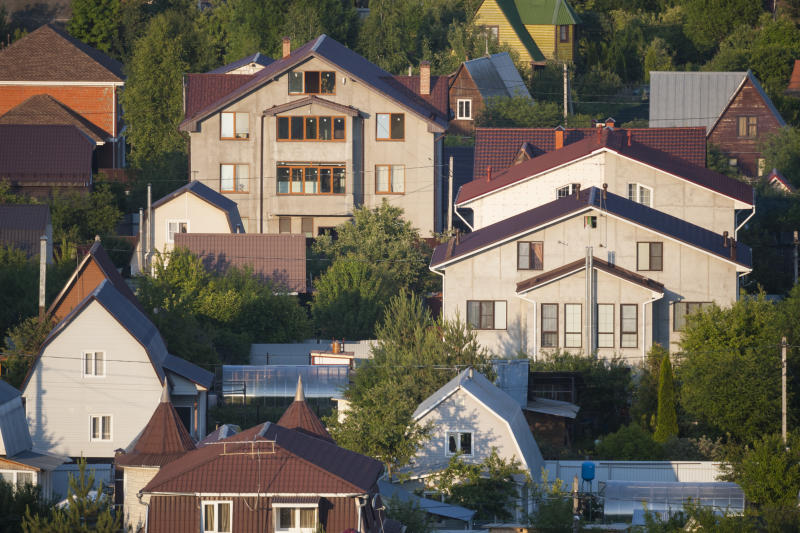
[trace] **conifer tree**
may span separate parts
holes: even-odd
[[[677,416],[675,402],[675,393],[672,369],[669,354],[665,353],[661,365],[660,372],[658,394],[657,426],[654,436],[654,440],[661,443],[665,442],[670,438],[678,435]]]

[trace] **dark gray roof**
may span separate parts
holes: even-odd
[[[430,514],[469,522],[477,512],[460,506],[449,504],[436,500],[420,497],[406,490],[402,487],[396,484],[379,479],[378,484],[379,492],[384,503],[391,499],[397,500],[401,502],[413,502],[421,509]]]
[[[732,257],[732,249],[723,245],[723,236],[696,225],[617,195],[608,192],[605,200],[602,191],[594,186],[580,191],[580,195],[572,195],[559,199],[485,227],[464,236],[457,243],[454,239],[435,248],[430,265],[435,268],[455,259],[473,254],[485,248],[497,245],[550,223],[568,215],[573,215],[589,210],[603,211],[703,250],[711,254],[747,268],[752,268],[752,255],[749,247],[741,243],[735,243],[735,257]]]
[[[498,96],[503,97],[520,96],[531,97],[526,85],[520,76],[507,51],[466,61],[463,63],[484,99]]]
[[[40,237],[46,234],[48,226],[51,222],[49,207],[47,205],[3,204],[0,207],[0,246],[11,245],[22,250],[30,257],[38,254],[40,250]]]
[[[70,458],[36,451],[29,449],[7,458],[12,461],[45,471],[50,471],[54,470],[63,464],[71,461]]]
[[[0,380],[0,404],[3,404],[11,400],[16,397],[20,396],[21,394],[18,390],[9,384],[4,381]]]
[[[238,208],[236,203],[210,188],[199,181],[192,181],[183,186],[153,203],[151,207],[155,208],[179,196],[185,192],[189,192],[208,202],[218,208],[226,212],[231,232],[233,233],[244,232],[244,226],[241,219]]]
[[[208,72],[210,74],[225,74],[243,66],[253,63],[263,66],[267,66],[275,60],[258,52],[254,54],[243,58],[217,68]]]
[[[194,383],[202,386],[208,389],[212,386],[214,378],[214,374],[190,362],[171,354],[167,354],[162,364],[163,368],[185,378]]]

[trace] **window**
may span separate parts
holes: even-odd
[[[766,166],[766,162],[765,158],[757,158],[757,173],[759,177],[763,176],[765,174]]]
[[[542,334],[541,345],[543,348],[548,347],[558,347],[558,304],[541,304],[541,324]]]
[[[376,165],[375,177],[376,181],[375,189],[377,194],[403,194],[405,182],[405,165]]]
[[[569,42],[569,26],[567,25],[560,25],[559,28],[559,38],[560,42]]]
[[[517,254],[518,270],[543,270],[543,242],[517,242]]]
[[[378,113],[376,122],[377,126],[376,136],[377,140],[404,140],[404,114],[400,113]]]
[[[291,94],[335,94],[335,72],[329,71],[308,71],[302,72],[294,71],[289,73],[288,82],[288,92]]]
[[[652,207],[652,189],[643,185],[636,183],[628,183],[628,199],[635,202]]]
[[[345,141],[345,117],[325,116],[282,116],[277,118],[277,141]]]
[[[576,191],[579,184],[573,183],[560,187],[556,189],[556,193],[557,199],[563,198],[574,194]]]
[[[313,238],[313,217],[301,217],[301,233],[305,235],[306,238]]]
[[[736,158],[730,158],[729,157],[728,162],[729,167],[734,167],[734,168],[738,166],[738,159]]]
[[[741,137],[753,138],[757,136],[757,116],[738,116],[738,136]]]
[[[584,228],[588,228],[593,229],[597,227],[597,216],[591,215],[586,215],[588,216],[584,216]]]
[[[637,242],[637,270],[644,271],[661,271],[663,268],[663,243],[659,242]]]
[[[448,431],[446,435],[447,442],[446,455],[453,455],[457,453],[460,453],[466,456],[470,456],[473,455],[472,444],[472,432],[454,432]]]
[[[177,233],[189,233],[189,222],[186,220],[167,220],[167,243],[174,243],[174,235]]]
[[[499,40],[499,26],[493,26],[489,25],[487,26],[482,26],[483,32],[495,41]]]
[[[231,524],[232,520],[232,502],[228,501],[215,501],[211,502],[203,502],[202,529],[203,533],[230,533],[232,530]]]
[[[291,217],[284,216],[280,216],[278,220],[279,220],[279,233],[291,233]]]
[[[686,324],[686,316],[707,308],[712,305],[710,302],[675,302],[673,308],[673,331],[683,331]]]
[[[29,484],[34,484],[36,480],[33,472],[13,470],[4,470],[0,472],[0,478],[12,485],[19,487]]]
[[[467,324],[474,329],[483,329],[487,330],[496,329],[506,329],[506,301],[472,301],[467,301]]]
[[[220,139],[234,139],[243,140],[249,138],[249,113],[222,112],[221,117]]]
[[[636,348],[638,345],[638,308],[636,304],[620,304],[621,325],[620,348]]]
[[[302,166],[298,164],[297,166],[277,166],[277,194],[286,194],[323,195],[332,194],[345,194],[345,166]]]
[[[597,304],[597,327],[598,335],[597,344],[598,348],[614,348],[614,304]]]
[[[90,376],[93,377],[105,377],[105,361],[104,352],[99,351],[97,352],[84,352],[83,357],[83,376],[86,377]]]
[[[90,416],[90,441],[111,441],[111,416],[105,415],[101,415],[99,416]]]
[[[565,321],[564,346],[567,348],[580,348],[582,343],[582,304],[565,304]]]
[[[220,167],[221,182],[220,187],[221,192],[246,192],[248,188],[249,176],[249,166],[246,164],[222,164]]]
[[[472,120],[471,105],[471,99],[457,99],[457,119],[466,120]]]
[[[312,506],[304,507],[291,507],[277,506],[273,505],[275,508],[275,531],[292,531],[306,533],[311,533],[317,530],[317,508]]]

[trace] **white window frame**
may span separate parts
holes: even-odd
[[[639,183],[628,183],[628,187],[627,196],[629,200],[651,207],[653,206],[653,188]],[[642,194],[645,190],[648,194],[649,200],[648,202],[642,202]]]
[[[446,456],[452,456],[461,452],[461,435],[467,434],[470,435],[470,454],[462,453],[463,456],[467,457],[471,457],[475,455],[475,446],[474,431],[470,430],[447,430],[445,433],[445,440],[444,447]],[[456,434],[457,436],[456,445],[457,443],[457,449],[455,453],[449,451],[449,439],[451,434]]]
[[[10,474],[13,476],[13,480],[11,483],[16,487],[20,486],[25,482],[20,482],[19,478],[19,474],[26,474],[32,476],[31,485],[38,485],[38,477],[36,471],[18,470],[2,469],[0,472],[0,476],[5,477],[5,475]]]
[[[457,120],[472,120],[472,99],[466,99],[457,99],[457,104],[456,108],[457,112]],[[462,113],[462,102],[463,104],[463,111],[467,111]]]
[[[113,418],[111,414],[95,414],[89,416],[89,438],[90,442],[113,442]],[[95,438],[93,434],[93,423],[94,419],[100,419],[100,434],[98,438]],[[109,439],[103,439],[103,427],[102,423],[104,418],[108,418],[108,429]]]
[[[229,533],[233,531],[233,500],[214,500],[212,501],[203,501],[201,508],[201,531],[204,533]],[[226,530],[219,530],[219,504],[228,504],[230,509],[229,524],[229,528]],[[215,524],[209,529],[205,523],[205,510],[207,506],[212,506],[215,508],[214,513],[214,520]]]
[[[576,183],[572,183],[556,188],[556,199],[567,197],[574,194],[578,185],[580,185]]]
[[[274,516],[274,532],[314,533],[318,527],[319,523],[319,505],[316,503],[275,503],[271,506],[275,509]],[[314,528],[300,528],[300,509],[313,509],[315,512]],[[293,510],[295,527],[289,528],[280,528],[280,514],[279,509],[284,509],[287,508]]]
[[[81,364],[81,373],[84,378],[102,378],[106,377],[107,363],[106,351],[102,350],[87,350],[82,353]],[[102,364],[102,373],[97,374],[96,353],[103,353]],[[86,374],[86,355],[91,355],[93,373]]]
[[[166,222],[166,243],[174,243],[174,233],[180,233],[177,231],[171,234],[170,227],[171,224],[186,224],[186,233],[190,233],[190,223],[188,219],[168,219]],[[177,226],[176,229],[180,229],[180,226]]]

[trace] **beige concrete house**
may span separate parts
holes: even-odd
[[[187,75],[185,88],[185,119],[179,127],[190,134],[190,180],[201,182],[237,204],[246,233],[317,233],[349,219],[356,206],[376,207],[384,199],[404,210],[407,218],[426,236],[441,229],[441,161],[442,137],[448,119],[423,97],[430,92],[430,67],[423,71],[418,95],[388,73],[324,34],[291,52],[288,39],[284,41],[283,57],[265,65],[252,63],[247,75],[239,68],[221,68],[213,73]]]
[[[143,264],[152,264],[152,254],[169,252],[175,248],[175,235],[185,233],[217,234],[222,233],[244,233],[243,225],[236,203],[198,181],[193,181],[181,187],[152,204],[152,224],[146,212],[143,216],[142,234],[131,260],[131,275],[141,272]]]
[[[695,165],[632,139],[629,131],[598,128],[595,134],[570,144],[564,144],[564,130],[553,130],[556,149],[487,175],[466,184],[460,189],[455,204],[458,212],[471,210],[473,228],[477,230],[533,208],[574,193],[577,188],[606,187],[608,192],[621,196],[720,234],[727,233],[734,236],[754,209],[754,192],[751,186],[700,166]]]
[[[725,306],[737,300],[739,277],[751,271],[751,250],[725,233],[721,234],[640,203],[595,187],[576,189],[571,194],[509,217],[435,248],[430,268],[443,276],[443,313],[449,317],[459,316],[478,332],[478,340],[497,354],[514,355],[521,352],[535,356],[545,351],[559,349],[611,357],[615,353],[631,360],[642,358],[654,341],[674,350],[687,315],[712,302]]]

